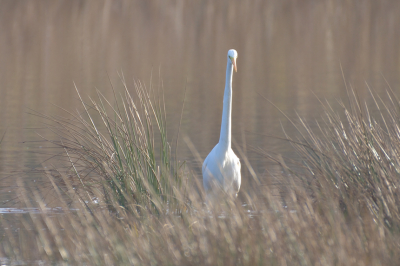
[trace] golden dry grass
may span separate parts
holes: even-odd
[[[38,207],[44,211],[39,214],[32,213],[21,217],[23,228],[18,234],[7,233],[3,236],[1,253],[13,261],[40,262],[45,264],[88,265],[396,265],[399,261],[400,230],[399,191],[399,176],[400,130],[399,101],[391,98],[388,105],[376,102],[378,107],[382,106],[379,119],[371,117],[353,91],[349,90],[350,108],[343,107],[344,120],[326,104],[323,123],[319,125],[320,132],[315,133],[300,117],[298,139],[287,137],[299,155],[304,171],[294,172],[279,158],[274,158],[283,170],[278,179],[283,180],[278,188],[265,186],[242,191],[246,199],[245,205],[238,201],[227,200],[216,205],[215,210],[205,207],[200,181],[174,162],[169,154],[162,109],[138,83],[135,98],[126,92],[119,107],[110,104],[112,114],[107,114],[105,105],[92,100],[93,115],[88,110],[84,116],[76,116],[76,121],[56,120],[55,132],[63,132],[61,142],[53,142],[63,148],[70,166],[67,170],[54,169],[43,172],[63,212],[59,214],[45,213],[47,192],[40,188],[27,188],[20,184],[19,199],[28,207]],[[105,133],[100,133],[94,120],[104,122]],[[29,249],[23,248],[23,242],[29,239]],[[282,189],[278,198],[272,189]],[[91,119],[96,115],[102,119]],[[135,106],[134,98],[140,103]],[[100,96],[99,101],[107,101]],[[260,154],[268,154],[260,149]]]

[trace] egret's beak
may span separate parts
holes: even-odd
[[[232,60],[231,60],[235,70],[235,72],[237,72],[236,59],[237,58],[232,58]]]

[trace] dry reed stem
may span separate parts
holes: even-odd
[[[74,164],[75,170],[49,170],[45,173],[65,213],[61,215],[31,214],[23,224],[35,240],[33,250],[37,250],[41,260],[48,264],[59,262],[90,265],[396,265],[399,260],[400,231],[399,188],[400,121],[397,104],[393,101],[382,108],[389,116],[382,115],[384,128],[372,117],[367,109],[363,110],[355,93],[349,89],[350,109],[343,109],[344,119],[333,111],[329,104],[325,104],[326,115],[318,127],[321,132],[314,132],[306,122],[299,117],[297,129],[303,132],[299,138],[286,137],[299,156],[303,172],[291,170],[292,163],[258,148],[258,152],[279,164],[283,170],[273,175],[280,182],[278,187],[255,187],[243,192],[248,204],[244,205],[238,201],[227,200],[210,209],[205,207],[200,179],[190,176],[191,171],[173,172],[166,136],[161,137],[160,156],[155,156],[156,135],[165,131],[161,105],[153,106],[156,101],[137,83],[138,106],[126,88],[123,103],[114,107],[99,94],[100,104],[92,100],[91,105],[104,124],[102,129],[95,125],[92,115],[85,113],[91,122],[86,122],[83,115],[74,116],[80,124],[56,119],[62,142],[54,142],[68,151],[68,161]],[[21,201],[28,206],[45,210],[45,200],[42,189],[28,188],[21,185]],[[17,239],[8,231],[1,252],[11,258],[28,260],[38,255],[21,253]],[[103,102],[111,107],[111,113],[117,112],[116,120],[111,119]],[[185,140],[200,162],[200,157],[187,136]],[[248,169],[252,169],[250,162],[243,151],[239,149]],[[253,170],[253,180],[261,180]],[[185,178],[191,182],[181,182],[175,178]],[[278,197],[274,192],[277,188],[280,192]],[[152,119],[157,120],[153,128]]]

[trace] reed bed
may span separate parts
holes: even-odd
[[[39,214],[31,213],[21,216],[22,228],[19,233],[6,232],[3,236],[0,255],[11,260],[56,265],[398,265],[400,257],[399,207],[399,140],[400,132],[399,101],[389,96],[389,105],[376,101],[380,116],[374,119],[358,99],[356,93],[349,89],[349,108],[343,107],[343,113],[335,113],[328,104],[323,103],[326,112],[318,132],[314,132],[302,118],[293,124],[298,128],[298,137],[286,135],[300,159],[297,163],[303,167],[302,171],[294,171],[279,157],[272,157],[283,169],[274,177],[282,181],[279,187],[264,186],[241,192],[247,203],[229,200],[215,204],[216,208],[205,206],[200,179],[182,166],[171,156],[165,128],[165,117],[161,99],[152,97],[140,83],[136,83],[134,97],[126,88],[119,104],[111,104],[99,94],[99,99],[86,104],[81,98],[85,113],[75,116],[74,121],[52,118],[55,125],[51,129],[59,134],[60,140],[52,142],[62,148],[69,164],[68,168],[47,168],[43,173],[63,212],[58,214],[48,213],[46,191],[42,187],[29,188],[20,183],[19,198],[28,207],[37,207],[43,211]],[[258,149],[259,153],[271,158],[266,150]],[[279,197],[273,192],[277,189],[282,190]],[[29,248],[22,247],[29,238]]]

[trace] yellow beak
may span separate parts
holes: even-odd
[[[237,71],[236,58],[231,58],[231,60],[235,70],[236,73]]]

